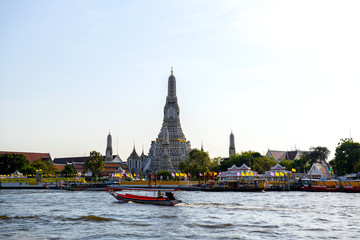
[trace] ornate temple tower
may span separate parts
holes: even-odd
[[[159,164],[159,169],[164,170],[172,171],[174,169],[173,166],[171,159],[170,153],[170,149],[169,134],[167,127],[165,126],[164,140],[163,140],[162,144],[163,150],[163,154],[161,160]]]
[[[106,152],[105,161],[110,161],[114,160],[112,158],[113,151],[112,153],[112,138],[110,133],[109,131],[109,135],[107,137],[107,145]]]
[[[235,144],[234,135],[232,131],[231,130],[230,139],[229,153],[229,157],[230,157],[234,154],[236,153],[235,148]]]
[[[191,149],[190,141],[187,141],[181,127],[179,115],[180,111],[178,104],[176,93],[176,80],[173,74],[173,70],[171,67],[171,74],[168,79],[168,94],[166,98],[166,103],[164,109],[164,115],[162,127],[156,141],[152,141],[151,146],[149,152],[149,156],[151,159],[151,165],[150,167],[152,171],[165,170],[175,171],[179,171],[179,163],[186,160],[188,158],[188,154]]]

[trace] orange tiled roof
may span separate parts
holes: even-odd
[[[28,161],[29,159],[30,163],[32,163],[36,160],[44,159],[50,161],[52,161],[50,154],[51,153],[44,153],[26,152],[16,152],[4,151],[0,151],[0,154],[21,154],[25,156]]]
[[[67,165],[59,164],[54,164],[55,167],[60,171],[62,171],[65,167]]]
[[[104,163],[104,167],[106,168],[107,167],[116,167],[117,168],[121,166],[121,165],[120,161],[119,163]]]

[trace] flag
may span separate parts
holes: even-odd
[[[199,173],[199,176],[203,176],[203,174],[201,173]]]
[[[279,176],[279,173],[277,172],[275,172],[275,176]]]
[[[246,176],[250,176],[249,172],[246,172]]]
[[[275,176],[274,172],[270,172],[271,177],[272,176]]]
[[[179,173],[174,174],[177,176],[179,176]]]
[[[240,175],[245,176],[245,173],[243,172],[240,173],[242,174]]]
[[[240,172],[237,172],[237,176],[241,176]]]
[[[172,173],[172,177],[175,177],[175,175],[176,174]]]
[[[218,175],[218,173],[217,172],[214,172],[214,176]],[[359,172],[360,173],[360,172]],[[360,175],[360,174],[359,174]]]
[[[251,176],[255,175],[254,174],[254,172],[251,172]]]
[[[284,176],[284,173],[282,172],[280,172],[280,176]]]
[[[292,172],[294,172],[295,174],[296,170],[297,169],[292,168]]]

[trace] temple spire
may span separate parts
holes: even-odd
[[[112,137],[110,133],[110,129],[109,132],[109,133],[107,137],[107,143],[106,152],[105,161],[110,161],[114,160],[112,158],[113,151],[112,150]]]
[[[231,129],[230,140],[229,153],[229,157],[230,157],[234,154],[236,153],[235,148],[235,144],[234,135]]]
[[[169,102],[175,102],[175,101],[173,98],[176,98],[176,79],[174,75],[173,74],[173,68],[171,68],[171,74],[168,79],[168,95],[167,97],[172,99],[167,99],[171,101]],[[176,103],[177,101],[176,99]]]

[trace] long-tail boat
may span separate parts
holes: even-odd
[[[130,202],[148,204],[160,205],[169,206],[174,206],[174,205],[182,202],[181,200],[177,200],[174,195],[173,191],[180,191],[176,189],[155,189],[133,188],[112,188],[110,187],[106,189],[109,193],[111,195],[121,202]],[[117,193],[114,191],[119,191],[122,193]]]

